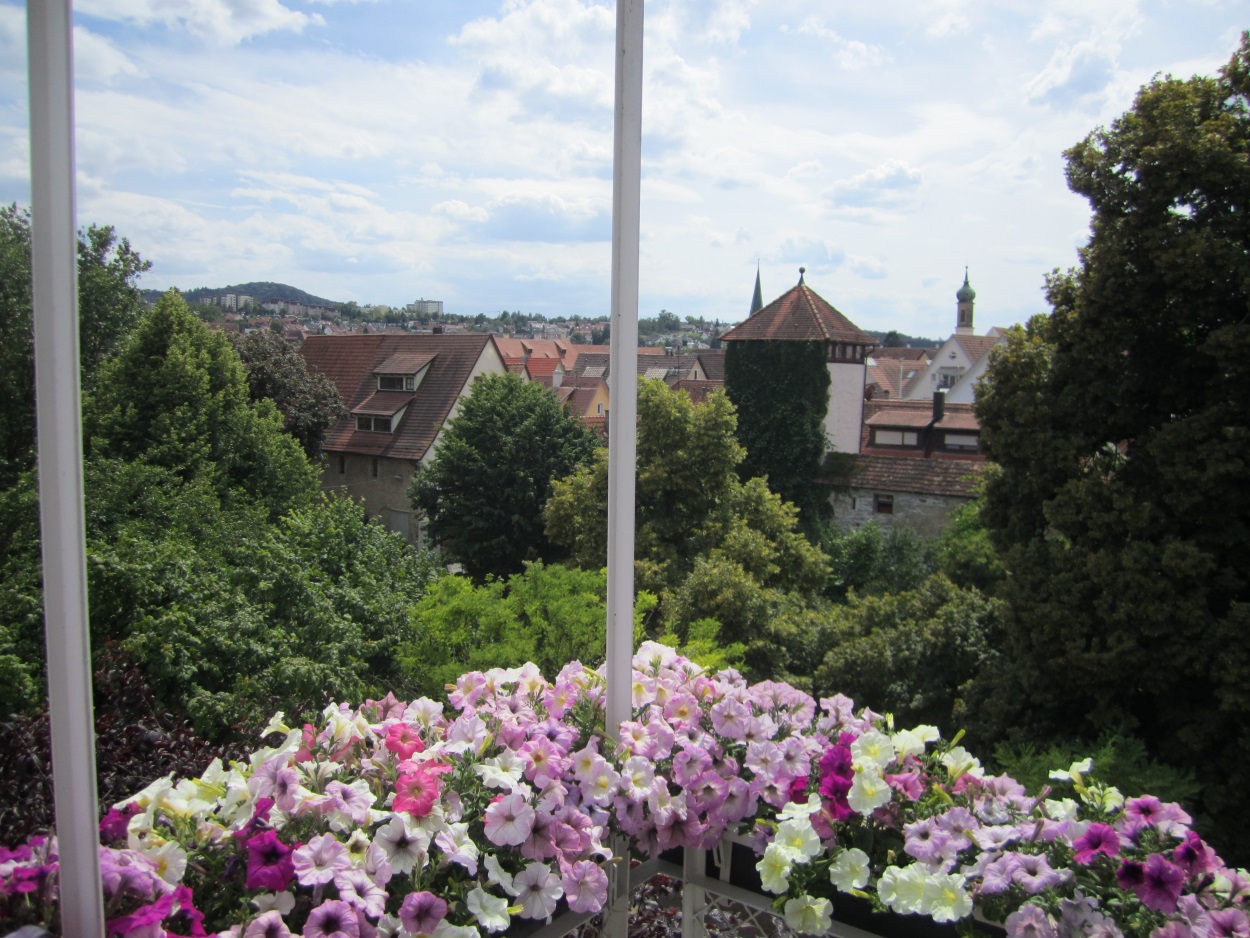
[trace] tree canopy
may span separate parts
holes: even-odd
[[[305,359],[296,348],[279,334],[271,332],[254,332],[231,338],[246,371],[252,401],[271,399],[282,416],[285,430],[297,439],[310,459],[318,459],[326,430],[347,413],[335,383],[319,372],[310,372]]]
[[[0,399],[5,402],[0,414],[0,485],[13,483],[21,472],[33,465],[35,437],[34,375],[30,223],[29,212],[15,205],[0,206]],[[78,254],[79,342],[83,384],[88,388],[101,361],[134,327],[145,310],[135,281],[150,267],[111,226],[90,226],[79,233]]]
[[[1054,312],[1013,331],[1005,349],[994,358],[977,401],[985,450],[1000,468],[987,482],[985,520],[1008,568],[1003,595],[1011,602],[1009,671],[1002,699],[1028,705],[1004,710],[1012,724],[1037,734],[1094,735],[1105,722],[1141,731],[1161,758],[1197,766],[1207,808],[1219,817],[1227,841],[1250,845],[1241,781],[1250,769],[1250,651],[1244,639],[1250,626],[1250,345],[1250,101],[1249,33],[1218,77],[1158,78],[1141,89],[1130,111],[1067,151],[1069,185],[1091,202],[1091,235],[1077,269],[1050,275],[1046,291]]]
[[[186,480],[203,477],[225,498],[265,505],[274,520],[292,507],[308,504],[317,491],[316,472],[295,440],[283,433],[281,420],[271,400],[252,403],[242,363],[225,334],[212,332],[190,312],[177,291],[169,291],[151,311],[124,346],[100,368],[94,391],[84,402],[84,424],[89,453],[102,457],[136,461],[173,470]]]
[[[661,380],[643,379],[639,386],[636,500],[636,564],[638,588],[660,594],[662,615],[680,642],[690,641],[690,626],[702,619],[716,619],[725,643],[747,643],[747,663],[761,673],[780,674],[790,659],[780,633],[790,626],[781,611],[789,592],[813,597],[823,586],[828,573],[826,558],[797,528],[797,510],[770,490],[761,478],[740,482],[737,471],[744,453],[735,436],[736,417],[733,406],[721,391],[696,406],[684,392],[670,390]],[[606,560],[607,460],[603,453],[594,464],[557,483],[546,511],[547,531],[552,540],[569,548],[575,563],[592,570],[602,567]]]
[[[474,577],[504,576],[521,571],[526,560],[552,559],[555,551],[544,530],[543,507],[552,493],[553,481],[569,474],[590,460],[599,445],[598,437],[560,403],[550,389],[510,373],[486,376],[475,382],[459,413],[445,427],[432,462],[415,475],[410,491],[414,508],[427,516],[430,535]]]

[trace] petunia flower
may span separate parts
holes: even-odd
[[[279,912],[275,910],[271,910],[262,913],[250,922],[243,934],[243,938],[290,938],[291,934]]]
[[[335,838],[333,834],[327,833],[311,839],[308,843],[296,848],[293,855],[293,863],[296,875],[301,885],[312,886],[331,882],[336,874],[350,867],[350,860],[345,846]]]
[[[857,848],[844,849],[838,854],[829,871],[830,882],[840,890],[846,892],[862,888],[868,883],[870,876],[870,859],[865,852]]]
[[[522,917],[533,919],[546,919],[553,914],[563,893],[561,879],[546,864],[533,862],[513,878],[514,895],[523,907]]]
[[[359,921],[355,910],[347,903],[340,900],[332,899],[326,901],[310,912],[302,933],[304,938],[360,938]]]
[[[1113,857],[1119,854],[1121,846],[1119,836],[1111,826],[1100,823],[1092,823],[1083,835],[1072,844],[1074,852],[1073,861],[1081,865],[1090,865],[1098,855]]]
[[[787,900],[784,906],[784,916],[787,927],[802,934],[822,935],[828,931],[832,924],[832,903],[827,899],[804,896]]]
[[[427,891],[409,893],[405,897],[399,911],[399,917],[406,932],[417,935],[430,935],[444,919],[448,910],[447,902]]]
[[[295,870],[291,847],[285,844],[273,830],[267,830],[247,840],[248,864],[245,885],[248,890],[260,889],[281,892],[287,889],[295,875]]]
[[[569,908],[575,912],[597,912],[606,904],[607,898],[608,881],[606,873],[595,863],[588,861],[579,861],[562,868],[562,883]]]
[[[469,891],[465,900],[468,911],[487,932],[501,932],[506,930],[510,923],[507,900],[490,895],[479,886]]]
[[[499,846],[515,846],[524,843],[533,828],[535,812],[523,794],[514,793],[503,796],[489,805],[485,811],[484,824],[486,837],[493,843]]]

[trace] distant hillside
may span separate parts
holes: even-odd
[[[900,340],[900,347],[921,348],[936,348],[942,345],[944,340],[936,340],[925,338],[912,337],[901,333],[897,333]],[[878,342],[882,343],[889,332],[885,331],[864,330],[873,336]]]
[[[251,296],[259,303],[274,300],[280,300],[318,306],[339,307],[341,303],[313,295],[290,285],[273,282],[250,282],[216,288],[201,287],[182,291],[182,295],[188,303],[204,302],[210,297],[231,293]],[[160,296],[162,291],[152,290],[144,290],[144,299],[149,302],[155,302]]]

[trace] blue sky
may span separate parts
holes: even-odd
[[[81,223],[113,224],[153,265],[144,286],[189,288],[257,280],[282,281],[334,299],[402,305],[418,298],[443,299],[447,310],[471,315],[517,309],[549,315],[605,315],[609,308],[614,4],[587,0],[80,0],[75,6],[78,209]],[[758,261],[766,301],[792,286],[805,265],[808,283],[861,327],[943,338],[954,328],[955,293],[967,264],[977,294],[976,329],[1019,322],[1045,308],[1040,286],[1047,270],[1072,265],[1088,231],[1088,207],[1064,185],[1062,151],[1128,108],[1138,87],[1157,73],[1212,74],[1231,54],[1249,18],[1240,2],[1125,0],[896,0],[886,3],[797,0],[650,0],[646,12],[641,315],[667,310],[735,322],[747,314]],[[0,202],[29,200],[24,3],[0,0]]]

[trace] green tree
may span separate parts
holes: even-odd
[[[595,434],[558,402],[551,390],[508,373],[487,376],[475,382],[458,415],[445,428],[433,461],[415,476],[409,493],[415,509],[427,516],[431,536],[476,579],[491,575],[501,577],[521,570],[525,560],[552,559],[555,552],[544,531],[542,509],[552,492],[553,481],[571,473],[591,459],[600,442]]]
[[[466,577],[448,576],[436,582],[412,609],[412,641],[399,651],[405,674],[420,692],[439,699],[446,686],[467,671],[534,663],[546,677],[553,678],[566,663],[576,660],[593,669],[603,662],[605,655],[606,603],[606,574],[602,570],[593,572],[533,561],[521,573],[475,585]],[[655,597],[641,592],[635,602],[636,631],[640,631],[643,616],[654,605]]]
[[[961,589],[937,573],[910,590],[877,596],[855,597],[833,615],[825,640],[830,648],[815,676],[815,691],[820,694],[843,693],[879,712],[892,712],[903,726],[931,723],[950,735],[978,717],[979,687],[975,680],[980,673],[998,666],[997,648],[1001,637],[1001,602],[987,599],[978,591]]]
[[[283,432],[281,419],[271,401],[251,402],[244,368],[226,335],[212,332],[190,312],[176,290],[165,295],[120,350],[100,369],[94,393],[84,401],[84,423],[89,452],[100,457],[143,462],[173,470],[186,480],[204,477],[224,498],[264,505],[273,519],[293,507],[308,504],[317,492],[316,471],[294,440]]]
[[[670,390],[662,381],[643,379],[639,384],[636,496],[636,569],[638,586],[661,596],[661,617],[680,642],[690,641],[690,626],[701,619],[714,618],[722,627],[723,641],[747,645],[746,663],[758,674],[778,674],[789,660],[784,642],[779,641],[778,610],[790,592],[810,598],[820,591],[828,572],[825,557],[797,529],[797,511],[769,489],[761,478],[740,482],[737,469],[743,454],[735,436],[735,413],[724,393],[716,393],[697,406],[683,393]],[[550,539],[569,548],[575,563],[598,570],[606,560],[607,458],[602,453],[595,463],[558,482],[545,512]]]
[[[821,530],[820,546],[830,559],[831,573],[826,593],[830,598],[842,600],[853,590],[860,596],[902,592],[915,588],[934,571],[933,545],[905,525],[895,525],[885,532],[875,521],[861,527],[844,533],[831,525]]]
[[[279,335],[261,332],[232,337],[232,342],[246,370],[251,399],[255,402],[265,399],[272,400],[283,418],[284,429],[299,441],[309,459],[316,460],[320,454],[325,431],[347,413],[335,384],[323,374],[310,372],[304,358],[295,347]]]
[[[1043,739],[1056,734],[1095,737],[1105,722],[1143,735],[1156,757],[1196,767],[1207,810],[1217,819],[1218,840],[1250,856],[1250,828],[1241,781],[1250,769],[1250,657],[1250,488],[1244,483],[1250,459],[1250,216],[1250,38],[1215,78],[1158,78],[1140,90],[1131,111],[1067,151],[1069,185],[1092,204],[1091,237],[1078,269],[1048,278],[1052,314],[1014,332],[991,366],[977,404],[986,452],[1001,467],[987,482],[985,520],[1009,570],[1003,594],[1011,602],[1009,672],[1002,676],[1003,723]]]
[[[798,507],[805,525],[813,532],[818,522],[832,514],[827,490],[816,483],[826,448],[824,422],[828,409],[830,378],[822,342],[729,342],[725,362],[725,390],[738,412],[738,437],[747,453],[740,466],[741,478],[766,477],[770,488]]]
[[[0,398],[6,403],[0,415],[0,485],[12,484],[21,472],[34,464],[35,422],[30,220],[29,212],[14,205],[0,206]],[[112,227],[92,225],[78,234],[79,343],[83,385],[89,388],[99,364],[134,327],[145,310],[135,281],[150,267]]]

